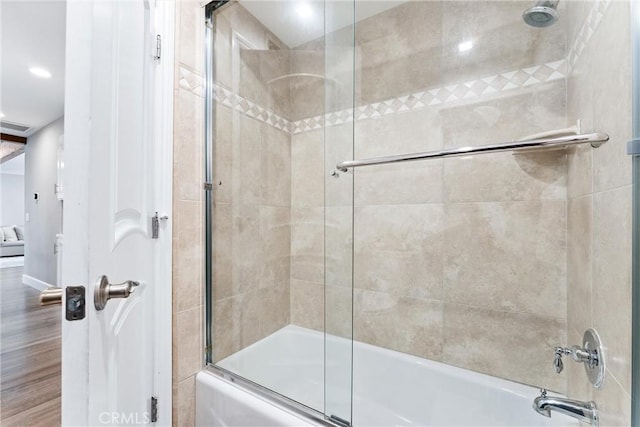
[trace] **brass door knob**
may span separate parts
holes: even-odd
[[[60,304],[62,303],[62,296],[63,292],[62,288],[54,287],[50,287],[40,292],[39,300],[40,306],[45,306],[49,305]]]

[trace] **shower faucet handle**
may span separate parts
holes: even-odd
[[[558,374],[562,372],[564,367],[563,361],[562,360],[562,356],[566,354],[565,351],[566,349],[562,347],[555,347],[555,353],[553,365],[555,370]]]
[[[569,348],[559,346],[555,347],[554,366],[556,373],[561,373],[564,367],[562,356],[570,356],[574,361],[585,364],[592,368],[597,366],[599,360],[597,351],[586,349],[576,345]]]

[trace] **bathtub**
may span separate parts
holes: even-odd
[[[579,426],[578,421],[555,413],[550,419],[537,414],[532,408],[532,401],[540,392],[535,388],[436,362],[358,342],[353,342],[353,402],[349,401],[351,393],[351,341],[328,335],[325,342],[325,334],[293,325],[290,325],[217,363],[223,370],[199,372],[196,381],[196,426],[302,426],[323,425],[317,421],[303,415],[292,406],[279,404],[263,396],[258,388],[240,384],[223,371],[229,371],[323,413],[348,420],[353,405],[353,426]]]

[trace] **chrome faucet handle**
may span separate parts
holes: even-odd
[[[582,346],[575,345],[569,348],[560,346],[554,347],[554,356],[553,365],[555,370],[558,374],[562,372],[564,367],[563,356],[570,356],[573,361],[583,364],[586,373],[592,385],[597,389],[603,387],[606,370],[605,367],[605,356],[602,343],[596,331],[592,329],[589,329],[584,333]]]
[[[557,346],[555,349],[554,366],[556,373],[561,373],[564,366],[562,359],[563,356],[568,355],[576,362],[583,363],[592,368],[597,367],[599,362],[598,351],[586,349],[576,345],[569,348]]]
[[[556,373],[560,374],[563,370],[564,366],[562,358],[563,354],[564,355],[572,354],[570,349],[558,346],[556,347],[555,348],[555,355],[553,364],[555,369]]]

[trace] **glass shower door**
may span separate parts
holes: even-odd
[[[214,371],[257,387],[260,391],[313,415],[347,425],[351,421],[352,227],[352,179],[346,175],[338,179],[330,174],[331,165],[353,156],[353,2],[242,0],[210,3],[207,7],[208,42],[207,115],[207,225],[207,362]]]
[[[324,180],[325,184],[324,199],[324,258],[325,270],[324,285],[325,307],[325,413],[334,421],[345,424],[352,422],[353,377],[352,373],[353,361],[353,195],[354,186],[353,175],[336,171],[336,163],[353,158],[354,136],[355,62],[355,1],[327,0],[325,4],[325,41],[324,46],[325,64],[324,69],[325,113],[322,119],[324,130]]]

